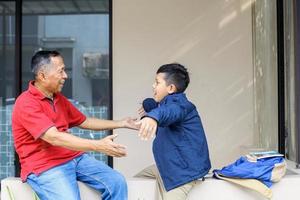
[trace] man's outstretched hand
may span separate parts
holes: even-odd
[[[136,118],[127,117],[120,121],[121,125],[121,127],[126,128],[137,130],[139,130],[139,125],[136,124],[137,120]]]

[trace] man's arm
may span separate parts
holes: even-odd
[[[117,157],[121,157],[126,155],[126,150],[125,146],[118,144],[113,142],[113,139],[117,136],[115,135],[111,135],[99,140],[94,140],[84,139],[65,132],[60,132],[55,128],[57,127],[50,127],[40,138],[49,143],[55,146],[58,146],[67,148],[72,150],[83,151],[95,151],[104,153],[111,156]]]
[[[109,130],[119,128],[128,128],[136,130],[140,128],[135,124],[135,119],[130,118],[126,118],[122,120],[106,120],[95,118],[86,118],[86,119],[83,123],[79,125],[80,128],[93,130],[98,131],[105,130]]]

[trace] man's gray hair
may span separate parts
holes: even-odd
[[[32,57],[31,64],[31,70],[35,77],[37,75],[40,70],[49,68],[50,66],[51,68],[51,57],[57,57],[62,55],[59,52],[55,51],[47,51],[41,50],[43,51],[39,51]]]

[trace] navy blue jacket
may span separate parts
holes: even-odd
[[[207,142],[201,120],[196,108],[186,97],[185,93],[177,93],[166,96],[159,104],[157,108],[153,109],[145,115],[154,119],[158,122],[158,127],[153,144],[153,152],[157,167],[162,179],[166,190],[168,191],[182,185],[202,177],[207,174],[211,167]]]

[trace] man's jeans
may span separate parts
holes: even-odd
[[[37,194],[41,200],[80,200],[79,188],[78,187],[77,180],[81,181],[102,193],[102,200],[127,200],[127,187],[125,178],[121,174],[107,166],[106,164],[91,157],[86,154],[84,154],[66,163],[52,168],[40,174],[41,175],[30,174],[27,179],[27,182],[33,189]]]

